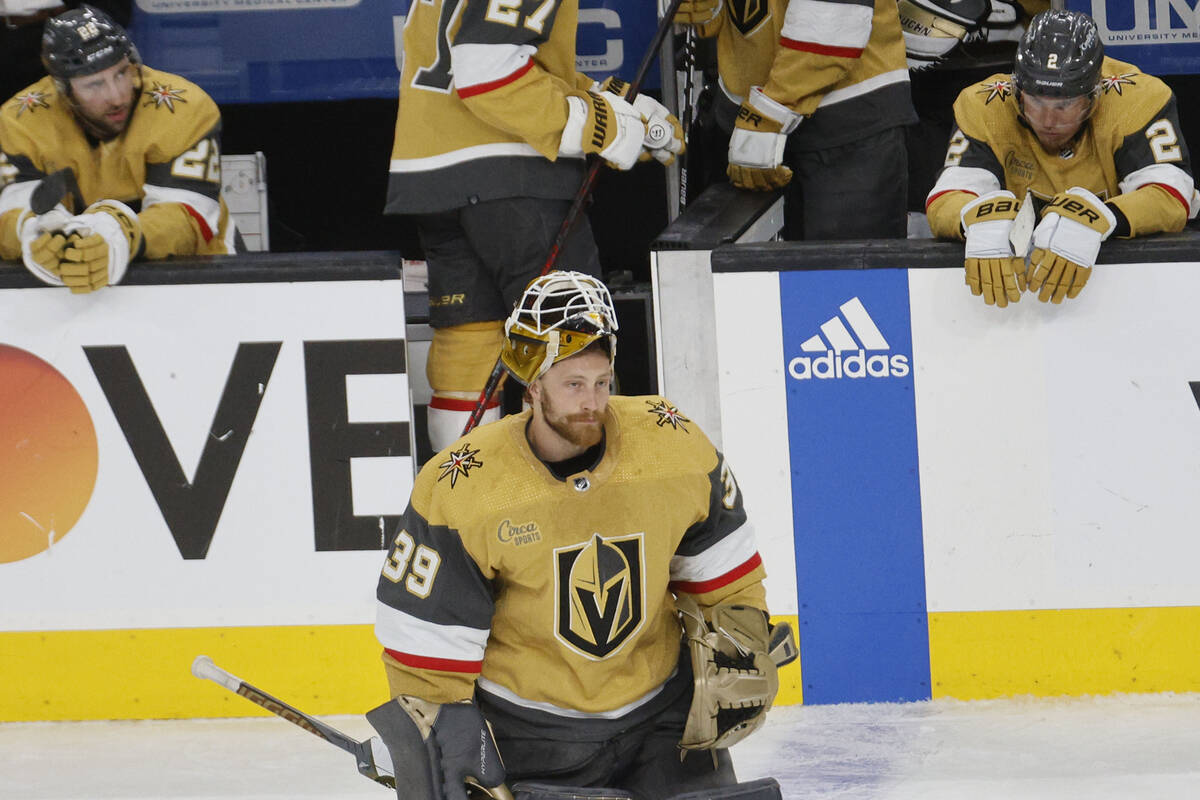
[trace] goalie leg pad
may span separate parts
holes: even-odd
[[[617,789],[566,786],[559,786],[534,782],[517,782],[512,787],[514,800],[632,800],[632,795]]]
[[[491,796],[508,797],[507,790],[503,786],[505,771],[488,724],[477,706],[470,702],[439,704],[404,695],[367,712],[366,718],[379,734],[393,760],[398,800],[468,800],[468,782],[487,790],[497,789]]]
[[[734,785],[672,795],[668,800],[783,800],[780,786],[774,778],[763,778],[757,780],[739,783]]]

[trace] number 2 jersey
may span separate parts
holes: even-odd
[[[491,0],[424,0],[412,3],[404,25],[399,98],[385,212],[395,214],[438,212],[477,202],[513,197],[569,199],[583,181],[585,164],[582,158],[557,158],[561,137],[568,118],[567,92],[590,88],[593,80],[575,71],[578,0],[516,0],[502,3]]]
[[[379,581],[376,633],[383,647],[391,691],[445,703],[471,697],[475,688],[532,712],[594,721],[619,718],[651,702],[677,667],[681,634],[673,595],[690,592],[703,607],[730,601],[765,609],[764,570],[737,485],[723,458],[697,426],[662,397],[611,397],[605,421],[604,454],[595,466],[559,480],[532,452],[524,435],[530,411],[476,429],[422,467]]]
[[[71,213],[80,213],[89,205],[101,199],[119,200],[137,211],[145,239],[144,258],[159,259],[174,255],[235,253],[236,230],[221,195],[220,146],[221,115],[216,104],[201,88],[179,76],[142,66],[134,103],[126,130],[111,140],[99,142],[87,135],[48,75],[0,106],[0,258],[20,259],[21,249],[16,229],[17,218],[29,205],[33,190],[41,178],[64,167],[73,168],[82,198],[76,198]]]
[[[926,201],[927,216],[935,237],[961,238],[960,211],[967,202],[988,192],[1005,189],[1023,199],[1028,189],[1039,208],[1059,193],[1077,185],[1094,193],[1123,216],[1128,228],[1119,224],[1116,235],[1130,236],[1179,231],[1200,207],[1195,191],[1188,149],[1181,132],[1174,95],[1166,84],[1128,64],[1105,57],[1101,70],[1101,88],[1092,114],[1074,141],[1059,153],[1048,153],[1021,118],[1010,74],[996,74],[963,90],[953,105],[957,128],[952,134],[945,165]]]

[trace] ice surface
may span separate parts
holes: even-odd
[[[1152,694],[1070,699],[1018,699],[966,702],[943,700],[921,703],[778,707],[760,732],[733,750],[740,778],[778,777],[787,799],[892,800],[1192,800],[1200,797],[1200,694]],[[358,774],[351,756],[281,719],[256,718],[235,720],[42,723],[0,723],[0,797],[4,800],[261,800],[386,800],[390,792]],[[362,717],[328,717],[324,720],[356,738],[367,738],[372,730]]]

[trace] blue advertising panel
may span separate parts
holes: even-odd
[[[186,76],[208,91],[218,103],[271,102],[396,97],[401,57],[401,32],[409,0],[137,0],[130,31],[147,65]],[[599,79],[612,75],[631,80],[657,25],[655,4],[644,0],[581,0],[577,47],[577,67]],[[659,85],[658,67],[652,67],[644,87],[653,89]]]
[[[1200,0],[1065,0],[1067,9],[1089,13],[1097,23],[1108,56],[1134,64],[1149,74],[1200,74]]]
[[[906,271],[882,269],[779,273],[796,555],[796,573],[805,703],[913,701],[930,698],[929,658],[908,283]]]

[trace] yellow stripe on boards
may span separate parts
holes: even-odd
[[[1102,694],[1122,692],[1200,692],[1200,607],[1156,607],[1150,608],[1082,609],[978,612],[941,612],[929,614],[930,662],[933,698],[950,697],[967,700],[1019,695],[1044,696]]]
[[[217,665],[306,713],[318,715],[363,713],[388,699],[388,691],[378,644],[371,625],[334,625],[34,632],[0,632],[0,722],[27,721],[268,716],[268,712],[212,682],[195,678],[189,669],[198,654],[209,655]]]
[[[779,670],[779,688],[775,701],[775,705],[786,705],[801,704],[803,700],[801,656]],[[799,632],[798,615],[779,615],[771,617],[773,623],[785,621],[790,624],[795,635],[799,638]],[[798,641],[798,645],[803,649],[803,643]]]

